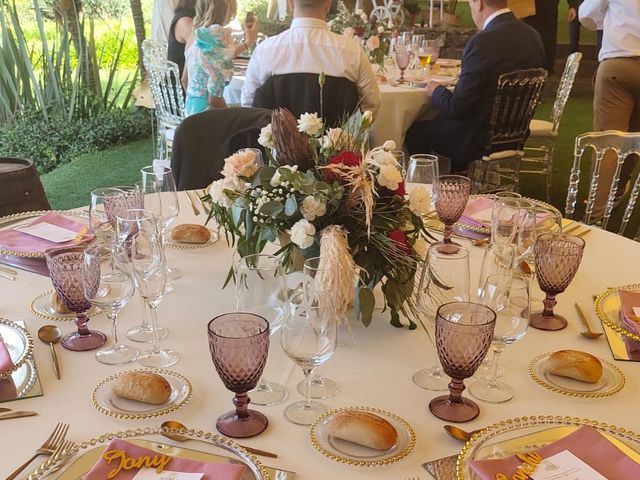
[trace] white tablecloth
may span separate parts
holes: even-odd
[[[0,422],[0,479],[33,453],[60,420],[71,424],[68,439],[82,441],[104,433],[145,426],[158,426],[165,419],[176,419],[191,427],[215,432],[215,418],[232,408],[232,394],[225,389],[213,366],[208,349],[206,326],[212,317],[231,310],[232,288],[221,289],[229,267],[232,251],[222,240],[213,247],[199,250],[168,250],[168,262],[182,270],[184,276],[175,282],[175,291],[165,297],[160,306],[159,320],[171,331],[165,344],[181,352],[182,358],[172,369],[186,375],[193,384],[193,397],[187,405],[172,414],[153,420],[130,421],[110,418],[95,411],[90,399],[91,390],[102,379],[116,372],[137,366],[112,367],[100,364],[94,358],[94,352],[71,352],[58,347],[62,376],[61,382],[55,379],[48,347],[37,340],[36,333],[39,327],[49,322],[35,318],[30,314],[29,303],[34,296],[51,288],[50,279],[21,271],[16,282],[0,279],[0,316],[13,320],[24,319],[36,342],[34,353],[45,396],[1,404],[9,408],[38,411],[38,416]],[[301,480],[330,479],[372,479],[401,480],[413,477],[430,478],[420,465],[425,461],[456,453],[461,445],[443,432],[443,422],[429,413],[428,402],[438,394],[415,387],[411,380],[411,374],[433,361],[435,355],[420,330],[395,329],[388,322],[387,314],[377,312],[371,327],[355,327],[356,344],[347,341],[322,368],[323,373],[340,384],[340,394],[324,401],[329,407],[370,406],[385,409],[406,419],[416,431],[417,441],[414,451],[403,461],[376,469],[349,467],[324,458],[310,445],[308,428],[294,425],[282,416],[287,403],[301,399],[295,388],[303,374],[282,353],[278,338],[273,339],[265,376],[287,386],[290,398],[282,405],[256,408],[268,416],[270,423],[265,433],[241,443],[279,453],[279,459],[262,459],[266,464],[297,472]],[[569,319],[569,327],[556,333],[530,329],[526,337],[503,353],[503,364],[507,370],[504,379],[516,389],[513,401],[496,405],[480,402],[481,412],[478,418],[462,427],[472,430],[509,417],[548,414],[586,417],[640,431],[638,410],[640,363],[615,362],[626,376],[627,383],[623,390],[611,397],[600,399],[577,399],[559,395],[539,387],[527,374],[528,361],[539,353],[567,348],[585,350],[608,360],[612,359],[606,340],[587,340],[577,333],[582,329],[573,308],[574,301],[588,307],[592,295],[608,287],[638,282],[639,243],[594,228],[588,236],[584,259],[575,279],[565,294],[559,295],[557,310]],[[140,321],[139,302],[135,299],[122,311],[120,326],[122,332]],[[184,193],[179,193],[182,212],[179,221],[202,222],[204,216],[194,218]],[[470,246],[475,284],[483,248]],[[107,319],[102,315],[90,321],[92,327],[109,333]],[[58,323],[65,334],[75,327],[70,323]],[[592,321],[596,315],[587,307]]]

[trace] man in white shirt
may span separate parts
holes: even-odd
[[[174,15],[174,9],[177,2],[174,0],[154,0],[153,4],[151,32],[151,39],[155,41],[168,41],[169,32],[169,28]]]
[[[580,5],[579,12],[580,22],[588,29],[604,29],[602,44],[599,54],[599,63],[595,83],[593,128],[597,131],[612,129],[631,132],[640,132],[640,0],[586,0]],[[607,198],[616,167],[616,158],[612,151],[603,158],[593,214],[596,218],[603,215]],[[638,156],[632,155],[625,160],[618,185],[618,199],[623,197],[634,167],[638,160]]]
[[[343,77],[355,83],[361,100],[361,109],[375,111],[380,103],[380,93],[375,75],[365,52],[356,39],[333,33],[329,30],[325,19],[330,9],[331,0],[292,0],[294,16],[290,29],[259,44],[253,52],[246,74],[241,100],[242,106],[252,106],[256,90],[274,75],[297,73],[323,73],[328,76]]]

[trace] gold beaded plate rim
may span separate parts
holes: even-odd
[[[184,406],[190,399],[192,395],[192,385],[188,378],[177,372],[171,370],[161,369],[142,368],[130,370],[122,371],[105,378],[98,383],[91,392],[91,400],[94,407],[101,413],[110,417],[119,418],[129,420],[147,419],[162,416],[172,412]],[[180,401],[171,403],[163,408],[147,412],[131,413],[109,409],[100,404],[97,398],[97,394],[100,388],[121,376],[128,373],[135,373],[137,372],[149,372],[158,374],[162,376],[166,375],[174,377],[183,382],[187,389],[187,394]]]
[[[538,375],[536,371],[536,366],[539,361],[546,357],[550,356],[553,352],[547,352],[534,357],[530,362],[528,368],[529,374],[533,380],[541,386],[555,393],[577,398],[599,398],[611,396],[623,389],[626,383],[626,379],[622,371],[615,365],[601,358],[597,358],[603,365],[606,368],[615,376],[617,380],[611,388],[603,391],[587,391],[583,392],[567,390],[550,383]]]
[[[26,480],[34,480],[43,478],[65,466],[73,466],[72,459],[82,452],[86,453],[91,448],[107,444],[113,439],[132,440],[138,439],[142,440],[146,437],[165,434],[177,434],[204,441],[234,454],[245,462],[246,466],[254,473],[258,472],[260,476],[257,480],[271,480],[268,471],[258,458],[231,439],[208,431],[189,429],[179,429],[163,427],[147,427],[107,433],[76,444],[67,450],[63,450],[56,458],[51,457],[32,472]],[[180,448],[174,444],[170,446]]]
[[[28,331],[20,325],[5,318],[0,318],[0,325],[3,325],[10,329],[13,329],[18,335],[23,337],[25,347],[23,351],[15,362],[13,368],[0,372],[0,380],[3,380],[9,377],[16,371],[24,365],[32,355],[34,346],[33,339]]]
[[[193,250],[205,248],[212,246],[219,241],[219,233],[210,228],[206,227],[210,232],[211,236],[207,242],[198,244],[194,243],[184,243],[174,242],[170,237],[165,240],[165,246],[173,249],[184,250]]]
[[[473,480],[465,474],[465,466],[471,460],[470,455],[481,446],[497,436],[509,431],[530,427],[539,426],[558,427],[567,426],[571,427],[590,426],[606,433],[610,434],[618,439],[624,438],[635,443],[637,448],[640,447],[640,435],[630,430],[595,420],[577,417],[546,415],[536,415],[511,418],[498,422],[486,427],[473,435],[463,446],[456,461],[456,480]]]
[[[10,227],[10,225],[19,221],[32,218],[36,218],[48,213],[53,213],[65,216],[87,219],[87,216],[76,210],[41,210],[37,211],[22,212],[2,217],[0,217],[0,229],[2,229],[6,226]],[[0,254],[27,258],[45,258],[45,252],[30,253],[20,252],[2,248],[0,246]]]
[[[625,336],[635,341],[640,342],[640,335],[634,333],[628,330],[618,322],[612,320],[604,309],[604,302],[614,295],[618,296],[618,290],[624,290],[634,292],[640,292],[640,284],[630,284],[622,286],[608,289],[597,296],[594,305],[595,310],[597,315],[602,322],[617,333]]]
[[[51,295],[54,293],[54,290],[48,290],[34,297],[30,303],[30,310],[32,314],[38,317],[46,320],[57,321],[71,321],[75,320],[76,316],[73,312],[67,316],[63,316],[63,314],[57,315],[53,315],[45,313],[40,310],[36,308],[36,302],[41,299]],[[104,313],[100,308],[93,306],[87,311],[87,315],[91,318]]]
[[[309,435],[310,441],[314,448],[322,454],[332,460],[349,465],[356,466],[374,467],[387,465],[401,460],[411,453],[415,446],[416,440],[416,436],[414,430],[409,423],[402,418],[392,413],[379,408],[359,406],[353,407],[344,407],[330,410],[319,417],[311,424]],[[373,460],[360,460],[341,455],[337,455],[323,447],[320,443],[316,435],[316,431],[318,427],[327,417],[341,413],[354,411],[359,412],[365,412],[387,416],[398,422],[405,428],[408,435],[408,444],[403,450],[385,459]]]

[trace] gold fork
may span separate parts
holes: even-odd
[[[64,466],[71,457],[69,454],[75,447],[75,443],[71,441],[64,441],[54,452],[36,471],[45,471],[48,475],[57,471]]]
[[[51,456],[64,442],[69,426],[69,425],[61,422],[60,421],[50,435],[41,446],[37,449],[35,454],[24,463],[17,468],[14,472],[7,476],[5,480],[13,480],[36,458],[41,455],[46,455]]]

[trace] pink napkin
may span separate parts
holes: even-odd
[[[240,480],[243,474],[245,466],[236,464],[215,464],[186,459],[171,457],[171,458],[164,470],[186,473],[204,473],[203,480]],[[126,452],[127,457],[137,458],[143,456],[151,456],[162,455],[157,452],[133,444],[120,439],[113,439],[106,448],[105,452],[109,450],[118,450]],[[107,474],[119,465],[119,460],[113,460],[110,464],[102,457],[85,476],[83,480],[103,480],[107,478]],[[133,469],[129,470],[121,470],[115,478],[115,480],[127,480],[131,479],[138,473],[139,469]]]
[[[473,218],[474,215],[482,211],[490,209],[493,207],[494,200],[491,198],[483,197],[479,197],[469,202],[466,207],[461,218],[461,222],[471,225],[479,227],[489,227],[491,222],[481,221],[477,220]]]
[[[632,292],[619,289],[618,292],[621,304],[621,320],[626,327],[633,333],[640,335],[640,323],[632,320],[631,316],[634,315],[633,307],[640,307],[640,292]]]
[[[17,391],[15,383],[12,377],[9,377],[5,379],[0,381],[0,401],[4,401],[15,400],[17,397]]]
[[[24,233],[12,228],[0,230],[0,247],[9,250],[17,251],[23,253],[38,253],[52,248],[63,247],[86,242],[92,240],[93,236],[85,225],[51,212],[43,215],[29,224],[32,225],[45,222],[79,233],[83,235],[79,242],[77,238],[72,241],[63,243],[55,243]]]
[[[0,372],[5,372],[14,368],[14,364],[11,358],[8,350],[1,336],[0,337]]]
[[[543,457],[547,458],[565,450],[569,451],[586,463],[602,475],[609,479],[635,479],[640,478],[640,465],[626,455],[593,427],[584,426],[560,440],[535,451]],[[469,462],[471,467],[483,480],[494,480],[497,473],[502,473],[508,478],[515,474],[517,468],[524,462],[515,456],[492,460],[481,460]]]

